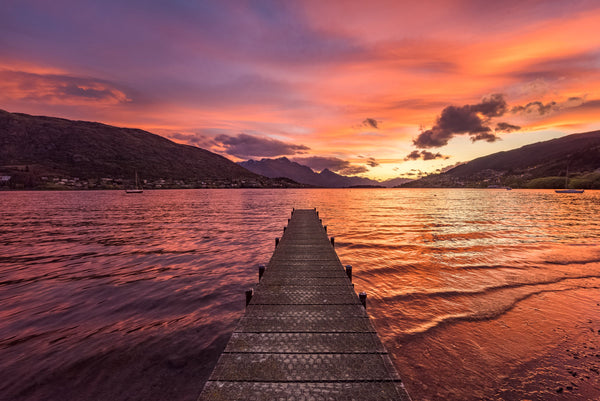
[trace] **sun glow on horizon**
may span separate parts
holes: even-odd
[[[542,4],[512,1],[495,4],[470,1],[435,1],[429,4],[377,1],[367,9],[358,1],[324,2],[305,0],[264,5],[237,2],[182,6],[150,2],[143,12],[133,5],[110,0],[92,11],[88,3],[79,3],[74,13],[58,13],[43,2],[33,0],[11,4],[0,17],[0,29],[4,42],[0,65],[0,108],[8,111],[94,121],[120,126],[138,127],[179,142],[213,150],[236,161],[253,158],[309,156],[344,160],[366,177],[384,179],[431,172],[484,155],[567,134],[600,128],[599,118],[600,104],[600,4],[549,1]],[[492,99],[499,100],[495,110],[486,110]],[[450,114],[465,121],[450,120]],[[253,149],[243,149],[250,140]]]

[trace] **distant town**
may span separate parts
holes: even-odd
[[[36,176],[25,171],[10,175],[6,174],[0,176],[0,190],[25,190],[29,189],[38,190],[121,190],[135,187],[133,180],[127,179],[105,177],[92,179],[86,178],[54,176]],[[140,180],[140,184],[143,189],[188,189],[211,188],[285,188],[299,186],[291,181],[285,180],[264,180],[248,178],[240,179],[221,179],[187,180],[164,178]]]

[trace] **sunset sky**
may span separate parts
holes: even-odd
[[[600,1],[487,1],[483,0],[405,1],[226,1],[140,0],[64,1],[6,0],[0,7],[0,110],[96,121],[113,125],[142,128],[179,142],[196,145],[222,154],[235,161],[285,156],[317,169],[329,168],[342,173],[381,179],[428,172],[491,153],[569,134],[600,129]]]

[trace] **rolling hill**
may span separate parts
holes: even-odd
[[[74,121],[58,118],[12,113],[0,110],[0,175],[9,175],[26,180],[25,186],[35,186],[31,181],[39,181],[40,177],[65,177],[83,180],[95,180],[105,177],[121,180],[130,180],[137,170],[142,179],[167,183],[177,181],[186,185],[253,186],[298,186],[289,180],[273,180],[251,172],[224,157],[200,148],[175,143],[163,137],[138,129],[116,127],[94,122]]]
[[[590,188],[600,188],[600,130],[586,133],[574,134],[547,141],[527,145],[517,149],[501,152],[478,158],[449,170],[444,173],[432,175],[401,185],[405,187],[486,187],[490,185],[500,185],[521,188],[559,188],[564,186],[567,167],[570,179],[569,187]]]

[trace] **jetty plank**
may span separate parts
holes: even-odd
[[[294,211],[287,227],[246,310],[199,397],[199,401],[234,400],[314,399],[319,400],[410,400],[401,380],[366,313],[314,209]]]

